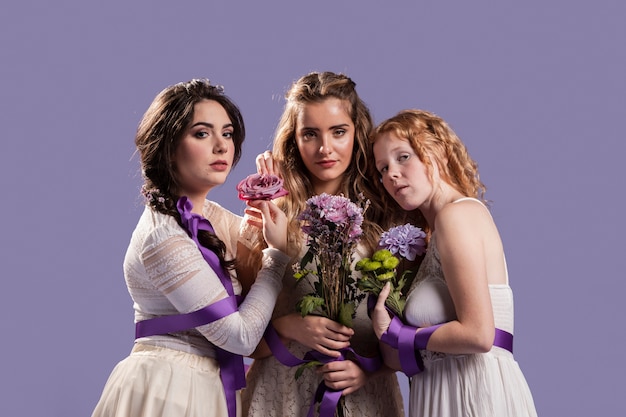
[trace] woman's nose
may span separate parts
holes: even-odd
[[[323,138],[322,139],[322,143],[319,149],[319,152],[323,155],[330,155],[333,151],[331,143],[331,139],[325,137]]]
[[[227,152],[227,144],[225,139],[219,138],[218,138],[215,143],[213,152],[218,154],[222,154],[226,152]]]

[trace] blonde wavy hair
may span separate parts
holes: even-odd
[[[374,144],[383,134],[392,133],[401,138],[407,140],[418,157],[425,164],[428,174],[431,179],[433,174],[433,163],[436,163],[441,179],[449,184],[465,196],[477,198],[488,205],[488,201],[484,197],[486,187],[480,180],[477,163],[470,156],[464,144],[451,128],[443,119],[428,111],[412,109],[402,111],[378,125],[371,136],[370,145],[370,153]],[[387,209],[392,210],[400,208],[385,191],[379,180],[377,184],[377,190],[383,194],[383,206]],[[369,173],[380,178],[380,174],[375,169]]]
[[[344,175],[339,192],[356,203],[361,193],[370,202],[364,216],[362,241],[368,251],[373,251],[377,247],[381,229],[392,222],[391,216],[385,216],[380,195],[376,189],[376,177],[369,176],[370,166],[374,164],[372,159],[368,157],[369,137],[373,128],[373,122],[368,108],[355,91],[356,83],[345,75],[331,72],[312,72],[295,81],[286,94],[286,103],[275,133],[272,152],[274,160],[280,164],[285,187],[290,193],[286,196],[276,200],[277,205],[285,212],[289,220],[288,233],[290,247],[299,253],[303,244],[303,237],[297,217],[304,210],[307,199],[315,195],[308,171],[299,152],[296,141],[297,118],[307,104],[324,102],[327,98],[337,98],[346,103],[346,110],[354,123],[355,129],[353,152],[350,165]],[[258,248],[254,248],[253,252],[258,252]]]

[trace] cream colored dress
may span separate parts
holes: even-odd
[[[263,267],[247,297],[236,312],[214,322],[188,331],[137,339],[130,355],[119,363],[111,373],[93,413],[92,417],[227,417],[226,400],[215,355],[215,346],[240,355],[249,355],[258,344],[269,321],[289,257],[278,250],[265,249],[263,259]],[[227,296],[227,292],[217,275],[204,259],[196,244],[178,224],[173,217],[156,212],[146,207],[132,236],[124,262],[124,272],[127,286],[134,303],[135,322],[155,317],[192,312]],[[241,218],[212,202],[206,200],[203,213],[227,247],[227,259],[235,255]],[[238,281],[231,277],[235,295],[242,292]]]
[[[537,415],[531,393],[518,364],[511,353],[499,347],[493,347],[490,352],[479,354],[453,355],[421,350],[425,371],[411,378],[410,385],[409,417],[442,417],[524,417]],[[439,254],[436,248],[436,233],[433,233],[427,252],[408,294],[405,315],[407,323],[416,327],[423,327],[447,322],[456,319],[455,309],[442,272]],[[507,277],[505,285],[490,285],[489,288],[496,327],[513,334],[514,327],[513,296]]]
[[[306,417],[312,400],[322,378],[311,369],[305,370],[299,379],[295,379],[296,366],[292,368],[282,365],[273,356],[254,361],[247,375],[247,387],[242,391],[243,417]],[[398,381],[395,373],[388,373],[371,379],[357,391],[345,397],[345,417],[404,417],[403,405]],[[354,323],[355,334],[351,340],[351,347],[360,355],[367,357],[375,356],[378,351],[378,341],[373,331],[372,324],[367,314],[366,299],[358,307]],[[273,316],[279,317],[295,312],[295,303],[312,290],[304,282],[297,285],[292,270],[288,268],[283,279],[283,289],[279,295]],[[301,359],[309,349],[293,341],[286,345],[290,352]]]

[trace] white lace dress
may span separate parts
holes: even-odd
[[[306,417],[312,400],[322,378],[311,369],[305,370],[299,379],[295,379],[296,366],[292,368],[282,365],[273,356],[254,361],[247,375],[247,387],[242,391],[243,417]],[[402,398],[396,373],[388,373],[377,377],[370,378],[364,386],[357,391],[345,397],[345,417],[404,417]],[[375,356],[378,352],[378,341],[373,330],[371,321],[367,314],[367,304],[365,300],[358,307],[354,323],[355,334],[351,340],[351,347],[360,355],[367,357]],[[304,282],[297,285],[292,270],[288,267],[283,279],[283,288],[277,300],[274,317],[279,317],[295,312],[295,303],[311,290]],[[302,358],[308,349],[296,342],[290,342],[286,346],[293,355]]]
[[[409,417],[437,416],[456,417],[524,417],[537,415],[531,393],[518,364],[511,353],[499,347],[493,347],[490,352],[479,354],[456,355],[425,351],[421,351],[426,370],[414,376],[410,383]],[[440,260],[436,247],[436,233],[433,233],[427,252],[408,294],[405,315],[407,323],[413,326],[422,327],[443,323],[456,319],[456,313],[442,272]],[[513,334],[513,296],[511,288],[507,285],[489,285],[496,327]]]
[[[227,416],[224,392],[215,355],[215,346],[242,355],[249,355],[256,347],[270,318],[275,300],[281,288],[281,280],[290,257],[277,250],[266,249],[264,253],[263,268],[245,301],[240,306],[239,311],[209,324],[184,332],[154,336],[137,339],[130,355],[116,366],[105,385],[102,395],[93,413],[93,417],[180,416],[188,417]],[[227,292],[216,274],[206,262],[195,243],[177,223],[173,217],[156,212],[146,207],[133,233],[124,262],[124,273],[128,289],[134,303],[135,322],[155,317],[195,311],[227,296]],[[228,258],[234,257],[242,218],[207,200],[202,214],[212,223],[216,233],[226,245]],[[231,277],[235,294],[242,291],[239,282]]]

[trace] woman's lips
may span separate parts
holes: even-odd
[[[324,168],[331,168],[336,165],[337,161],[331,160],[324,160],[316,163],[318,165]]]
[[[228,169],[228,163],[225,161],[217,161],[215,162],[210,164],[210,165],[214,170],[219,171],[224,171]]]

